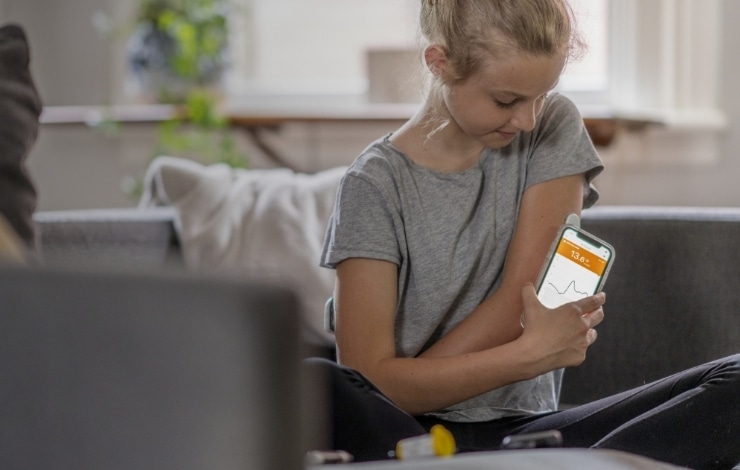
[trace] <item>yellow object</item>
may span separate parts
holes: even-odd
[[[456,451],[456,445],[454,437],[451,432],[441,425],[437,424],[432,427],[429,434],[403,439],[396,444],[396,459],[403,460],[424,457],[448,457],[454,455]]]

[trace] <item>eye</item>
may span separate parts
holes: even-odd
[[[518,99],[515,99],[509,102],[503,102],[496,99],[494,99],[494,103],[500,108],[503,109],[510,109],[512,108],[518,103]]]

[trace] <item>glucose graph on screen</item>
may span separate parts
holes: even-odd
[[[610,253],[599,245],[592,246],[578,235],[575,230],[565,229],[563,233],[543,280],[541,282],[538,297],[543,304],[550,308],[555,308],[567,302],[574,301],[595,293],[597,290],[606,266]]]
[[[567,302],[577,300],[592,294],[596,291],[600,277],[591,271],[563,256],[556,254],[543,281],[538,296],[543,304],[550,308],[554,308]]]
[[[584,297],[590,294],[588,291],[580,291],[576,286],[575,279],[568,284],[564,290],[559,289],[556,285],[551,282],[547,283],[560,295],[577,296],[582,296]]]

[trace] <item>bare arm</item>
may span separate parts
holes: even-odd
[[[478,351],[510,342],[522,334],[520,319],[523,307],[521,293],[522,286],[535,281],[544,261],[547,251],[559,228],[569,213],[581,214],[583,194],[583,175],[574,175],[541,183],[533,186],[524,193],[514,234],[506,258],[502,283],[499,289],[487,299],[462,322],[425,352],[424,357],[437,357]]]
[[[595,340],[595,332],[591,329],[604,318],[600,307],[604,299],[603,293],[551,311],[538,303],[532,284],[527,285],[520,293],[527,305],[525,312],[527,331],[516,340],[496,347],[476,352],[436,358],[396,358],[394,335],[396,265],[389,262],[357,258],[344,261],[338,267],[336,297],[337,316],[336,333],[339,362],[360,371],[398,405],[413,415],[441,409],[493,389],[518,381],[528,379],[557,368],[580,364],[585,357],[586,348]]]
[[[396,265],[385,261],[365,259],[348,259],[338,265],[335,298],[337,313],[336,335],[339,361],[360,371],[402,408],[413,414],[441,409],[493,389],[561,367],[578,364],[584,360],[586,348],[596,337],[592,329],[602,318],[603,295],[591,297],[555,310],[548,310],[537,302],[531,282],[539,269],[550,241],[567,213],[580,211],[580,187],[582,180],[580,176],[576,179],[568,178],[535,186],[526,193],[506,268],[505,295],[488,300],[445,338],[441,347],[434,346],[419,358],[396,358],[394,334],[398,274]],[[525,306],[527,330],[522,334],[519,318]],[[500,327],[499,322],[505,323],[505,334],[490,334]],[[539,244],[534,256],[526,256],[533,251],[529,244]]]

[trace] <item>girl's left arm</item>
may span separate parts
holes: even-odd
[[[522,288],[526,283],[534,283],[544,262],[548,250],[559,228],[570,213],[581,214],[583,202],[584,174],[577,174],[547,181],[533,185],[524,192],[514,233],[507,253],[502,282],[498,290],[481,303],[470,315],[423,353],[422,357],[444,357],[484,350],[513,341],[523,333],[520,318],[523,309],[521,294]]]

